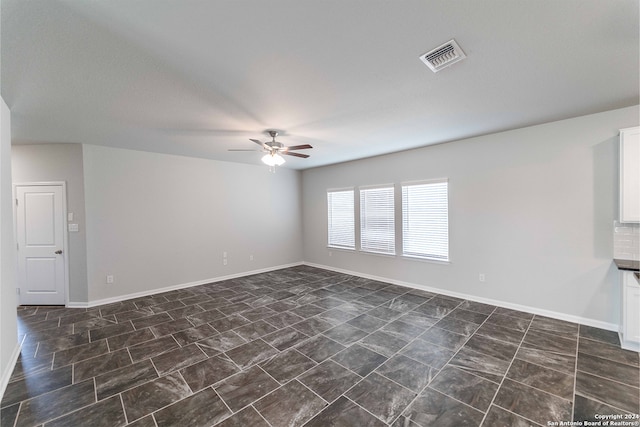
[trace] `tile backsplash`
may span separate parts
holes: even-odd
[[[614,220],[614,259],[640,260],[640,224],[620,223]]]

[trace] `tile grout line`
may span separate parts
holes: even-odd
[[[568,399],[558,395],[534,386],[512,378],[508,378],[510,381],[523,385],[527,387],[543,393],[566,401],[570,403],[574,402],[573,401],[572,399]],[[506,379],[506,375],[505,373],[505,377]],[[516,360],[515,357],[514,360]]]
[[[385,424],[389,425],[389,423],[387,423],[364,407],[354,400],[344,395],[342,395],[337,398],[334,402],[341,397],[343,397],[354,404],[355,405],[371,415]]]
[[[516,359],[541,368],[562,374],[570,376],[573,374],[571,373],[554,368],[552,368],[539,364],[541,363],[531,362],[531,361],[516,357]],[[530,347],[524,346],[523,348],[555,354],[563,356],[572,357],[571,355],[555,352],[557,351],[546,350],[543,348],[534,346]]]
[[[253,403],[249,405],[246,407],[251,407],[260,417],[261,418],[266,422],[269,427],[273,427],[271,423],[253,406]],[[239,410],[238,412],[240,412]]]
[[[40,348],[41,342],[42,341],[38,341],[37,346],[36,344],[36,349],[34,353],[33,357],[35,360],[38,356],[38,352]]]
[[[609,357],[604,357],[600,355],[594,354],[589,352],[587,347],[586,351],[582,351],[586,354],[590,356],[595,357],[609,361],[616,362],[623,365],[630,366],[636,368],[640,368],[640,363],[636,364],[627,363],[626,361],[622,362],[622,361],[612,359]],[[591,341],[595,343],[600,345],[604,344],[609,346],[616,347],[616,350],[620,350],[619,346],[614,346],[610,344],[595,340],[587,338],[582,337],[583,340]],[[621,349],[626,352],[637,353],[630,350]]]
[[[480,423],[480,426],[482,426],[488,415],[491,407],[494,403],[496,398],[500,392],[501,389],[515,359],[530,329],[534,319],[535,319],[535,315],[530,319],[528,324],[527,329],[523,335],[511,361],[504,374],[496,392],[493,397],[483,418]]]
[[[256,403],[262,400],[268,396],[276,392],[293,381],[296,381],[321,399],[329,404],[325,399],[318,395],[310,389],[303,383],[296,378],[298,377],[292,379],[284,384],[282,384],[273,377],[266,371],[260,366],[257,364],[255,365],[251,365],[257,367],[261,370],[278,384],[278,387],[265,394],[252,402],[239,409],[236,413],[241,411],[247,407],[252,406]],[[254,407],[259,414],[261,412]]]
[[[313,390],[301,381],[296,378],[295,378],[284,384],[288,384],[293,381],[297,381],[299,383],[313,394],[319,398],[324,402],[326,403],[326,406],[322,408],[320,412],[330,405],[331,403]],[[284,387],[284,385],[283,386],[280,387]]]
[[[620,411],[624,413],[630,413],[628,410],[620,408],[616,406],[609,403],[603,402],[602,400],[595,398],[589,397],[585,397],[581,395],[578,395],[585,398],[586,399],[591,400],[598,403],[611,407]]]
[[[576,373],[578,372],[582,373],[598,378],[613,382],[614,383],[628,387],[630,387],[636,389],[640,389],[640,387],[636,386],[613,379],[600,375],[590,372],[579,369],[577,369]]]
[[[356,327],[357,326],[350,325],[353,327],[368,334],[358,340],[353,342],[346,347],[343,351],[351,347],[351,345],[357,344],[362,346],[366,349],[375,353],[383,357],[385,357],[386,361],[379,365],[365,376],[363,377],[354,371],[336,361],[332,358],[335,354],[325,360],[330,360],[334,363],[359,377],[360,379],[340,395],[334,401],[341,397],[344,397],[375,417],[375,418],[380,419],[380,418],[376,416],[363,407],[359,404],[346,396],[348,392],[359,384],[371,374],[375,372],[375,373],[392,382],[413,393],[415,392],[409,389],[385,376],[375,371],[380,367],[385,364],[388,360],[397,355],[400,354],[400,351],[413,342],[417,337],[409,341],[406,345],[396,352],[392,355],[394,356],[388,357],[377,352],[361,344],[361,341],[372,334],[373,332],[369,333],[369,332]],[[415,360],[408,357],[409,359],[426,366],[433,368],[432,366],[423,363]],[[385,326],[391,323],[397,319],[387,321],[386,322]],[[343,324],[348,324],[348,320],[347,322],[343,322],[338,325],[334,326],[335,327],[339,326]],[[382,325],[380,328],[376,329],[376,331],[380,330],[384,327]],[[380,307],[383,303],[378,306],[374,307],[375,308]],[[322,333],[318,334],[319,335],[326,336]],[[401,317],[406,314],[405,312],[402,316],[398,316]],[[429,301],[432,297],[425,302]],[[333,329],[332,327],[327,330]],[[301,375],[301,373],[296,379]],[[335,353],[338,354],[341,352],[337,352],[339,353]],[[419,393],[416,394],[419,395]]]
[[[584,371],[578,369],[578,361],[581,335],[580,334],[580,330],[583,325],[579,325],[577,345],[576,348],[576,359],[575,366],[574,385],[572,407],[572,421],[575,416],[575,406],[577,382],[577,376],[578,372],[582,372],[593,376],[631,387],[636,388],[640,388],[614,380],[591,373]],[[585,397],[586,398],[603,404],[617,409],[624,412],[628,412],[627,411],[609,403],[603,402],[599,399],[590,397],[589,398]],[[616,361],[607,358],[603,358],[592,354],[585,353],[592,357],[596,357],[605,360],[616,362]],[[617,362],[627,366],[632,366],[625,363]],[[602,342],[595,340],[590,340],[596,342]]]
[[[365,378],[368,374],[364,376],[361,375],[337,361],[331,358],[334,356],[331,357],[326,359],[322,363],[323,363],[328,360],[334,363],[353,374],[359,377],[361,379],[353,385],[357,384]],[[315,366],[320,366],[318,365],[322,364],[320,363]],[[303,373],[304,374],[300,374],[297,378],[301,375],[305,374]],[[339,352],[335,354],[339,354],[341,352]],[[349,389],[350,390],[351,386]]]
[[[122,393],[118,393],[119,399],[122,409],[125,419],[125,423],[128,424],[129,424],[128,416],[127,415],[126,410],[122,396]]]
[[[164,377],[160,374],[160,373],[158,369],[153,361],[153,358],[148,358],[157,376],[157,378],[156,379]],[[170,373],[166,373],[165,376],[169,374]],[[176,371],[174,371],[179,373],[179,370]]]
[[[423,391],[429,389],[433,391],[443,395],[451,399],[456,401],[461,404],[465,406],[481,413],[484,415],[485,414],[489,411],[490,405],[489,406],[486,411],[483,411],[467,403],[460,400],[455,397],[451,396],[444,392],[440,390],[433,388],[429,383],[423,390]]]
[[[22,410],[22,406],[25,401],[25,400],[19,402],[18,411],[16,412],[16,416],[12,425],[14,427],[18,426],[17,425],[17,422],[19,418],[21,410]]]
[[[153,414],[165,409],[194,395],[190,387],[185,380],[185,384],[193,394],[189,395],[158,408],[140,417],[132,422],[136,422],[148,416],[152,416],[152,419],[154,419]],[[168,374],[163,377],[157,378],[139,385],[140,386],[133,387],[122,391],[117,395],[120,395],[122,400],[122,394],[133,389],[150,383],[158,379],[168,376]],[[112,396],[109,397],[102,400],[105,400],[112,397]],[[125,411],[125,417],[126,415],[126,409]],[[178,373],[178,371],[173,371]]]
[[[507,412],[516,416],[517,417],[522,418],[536,425],[537,426],[542,426],[542,425],[520,414],[518,414],[512,411],[497,404],[493,403],[492,402],[492,406],[495,406],[500,408]],[[490,427],[492,426],[487,426]]]
[[[328,360],[334,363],[355,375],[360,379],[357,381],[342,393],[331,402],[330,401],[327,407],[334,403],[341,397],[349,400],[362,409],[376,418],[382,421],[379,417],[375,415],[361,405],[355,401],[346,396],[347,393],[358,385],[368,377],[372,373],[376,370],[375,369],[367,374],[366,376],[362,376],[349,368],[332,359],[329,357],[314,367],[300,374],[293,379],[301,383],[303,385],[308,388],[299,378],[301,376],[305,373],[313,369]],[[320,410],[316,416],[321,412]],[[327,400],[323,398],[323,400]],[[316,417],[314,416],[312,419]]]
[[[40,426],[62,418],[69,415],[90,407],[98,403],[99,402],[95,396],[96,392],[95,379],[91,378],[90,380],[94,383],[94,394],[95,402],[81,406],[70,411],[59,415],[52,418],[47,419],[37,426]],[[66,388],[70,388],[76,384],[70,384],[68,385],[48,392],[28,399],[26,399],[20,402],[20,408],[22,408],[22,403],[27,402],[30,400],[37,398],[46,394],[54,392]],[[16,415],[16,422],[18,418]],[[88,379],[84,381],[90,381]]]
[[[217,392],[213,386],[214,385],[210,385],[210,386],[198,391],[198,393],[207,389],[207,388],[211,388],[212,392],[213,391],[223,404],[229,411],[231,415],[229,416],[220,421],[222,421],[232,417],[232,416],[236,414],[234,412],[228,405],[224,400],[221,395]],[[193,393],[194,396],[197,393]]]
[[[261,400],[265,397],[275,392],[285,385],[279,382],[272,377],[257,364],[250,367],[257,367],[262,370],[274,380],[279,386],[265,394],[261,396],[257,399],[241,407],[237,411],[233,411],[221,395],[215,390],[215,386],[221,384],[228,379],[246,372],[247,371],[242,371],[234,374],[198,391],[199,392],[207,388],[212,388],[216,394],[230,411],[232,415],[230,417],[237,414],[245,409],[249,407],[253,407],[255,403]],[[257,409],[255,410],[262,416]],[[293,381],[293,379],[290,381],[289,382]]]
[[[385,424],[387,425],[389,424],[384,421],[378,416],[374,414],[366,408],[354,400],[345,395],[352,389],[359,384],[362,380],[360,380],[343,393],[340,395],[329,404],[329,406],[336,402],[336,401],[342,397],[343,397],[354,404],[355,405],[375,418],[375,419],[379,420]],[[312,420],[315,416],[306,423],[305,424],[305,425]],[[323,411],[320,411],[316,416],[320,413]],[[324,407],[323,410],[325,409]]]
[[[370,375],[375,372],[376,373],[381,376],[391,381],[396,384],[400,385],[401,387],[406,389],[414,393],[414,391],[409,389],[408,388],[403,386],[388,378],[382,374],[376,372],[379,367],[383,365],[389,360],[393,357],[394,357],[401,354],[400,352],[407,347],[412,344],[416,340],[420,338],[416,337],[411,340],[403,347],[399,350],[391,357],[387,358],[387,360],[379,365],[360,380],[347,390],[341,395],[348,399],[346,395],[349,391],[359,384]],[[428,386],[431,381],[425,385],[425,386],[420,389],[420,391],[416,392],[416,396],[406,405],[402,412],[408,408],[411,406],[420,395]],[[433,366],[427,364],[412,358],[403,354],[402,355],[417,363],[419,363],[423,365],[437,370],[438,372],[434,375],[433,379],[439,374],[442,369],[438,369]],[[370,335],[370,334],[353,343],[354,344],[359,343],[360,341]],[[443,347],[439,346],[435,344],[429,343],[438,347],[445,348],[446,350],[450,350]],[[352,401],[356,404],[361,407],[363,407],[361,405],[354,401]],[[434,326],[432,325],[424,331],[424,332]],[[369,350],[375,352],[373,353],[380,354],[370,349]],[[401,415],[402,417],[402,413],[398,416],[398,419]],[[354,372],[356,375],[360,376],[360,375]],[[457,352],[457,350],[455,354],[454,352],[454,357]],[[382,355],[380,356],[387,357],[383,355]],[[380,418],[376,416],[376,418],[378,418],[379,419]],[[443,367],[447,365],[445,363],[445,365]],[[366,408],[362,408],[365,409],[366,411]],[[369,412],[368,409],[367,412]],[[424,301],[427,302],[429,301]]]
[[[474,331],[464,342],[457,350],[451,350],[433,343],[422,340],[428,344],[438,346],[454,352],[452,356],[447,360],[440,369],[438,369],[432,366],[416,360],[410,357],[405,355],[405,356],[419,363],[432,367],[438,371],[430,381],[423,387],[420,390],[416,395],[403,410],[401,414],[396,418],[396,420],[402,416],[402,413],[412,406],[424,391],[428,388],[431,383],[442,371],[451,361],[474,335],[477,331],[488,319],[495,311],[496,309],[495,307],[492,312],[487,317]],[[465,300],[463,300],[446,315],[442,317],[444,318],[454,310],[464,303]],[[410,345],[412,343],[419,339],[420,334],[419,336],[415,338],[408,344],[403,349]],[[435,326],[439,322],[437,322],[425,330],[425,332]],[[442,393],[446,396],[452,398],[452,397],[446,394]],[[449,332],[455,333],[456,332],[446,330]],[[439,321],[443,319],[439,319]]]

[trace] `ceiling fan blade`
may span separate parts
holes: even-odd
[[[300,145],[285,147],[285,151],[286,150],[290,151],[293,150],[309,149],[313,148],[311,145],[307,144],[302,144],[304,145]]]
[[[249,140],[259,145],[264,148],[266,144],[258,140],[254,139],[251,139]]]
[[[292,156],[304,158],[306,158],[310,157],[309,155],[292,152],[282,151],[280,154]]]

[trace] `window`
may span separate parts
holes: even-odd
[[[403,255],[445,261],[449,261],[448,216],[448,182],[444,180],[421,184],[402,186],[403,242]]]
[[[340,248],[355,249],[355,233],[354,210],[354,190],[344,190],[342,191],[327,191],[328,213],[328,246]]]
[[[394,187],[382,187],[380,188],[360,189],[360,226],[361,234],[360,238],[361,244],[360,248],[362,251],[389,254],[395,254],[395,233],[394,210]]]

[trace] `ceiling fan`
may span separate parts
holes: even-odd
[[[307,144],[292,146],[286,146],[280,142],[276,141],[275,138],[278,134],[278,132],[274,130],[269,130],[268,132],[272,139],[272,141],[262,142],[256,139],[251,139],[249,140],[261,146],[263,150],[251,149],[230,149],[227,151],[261,151],[267,153],[262,158],[263,163],[273,167],[282,165],[285,161],[281,154],[303,158],[308,158],[310,155],[292,152],[296,150],[309,149],[313,148],[311,145]]]

